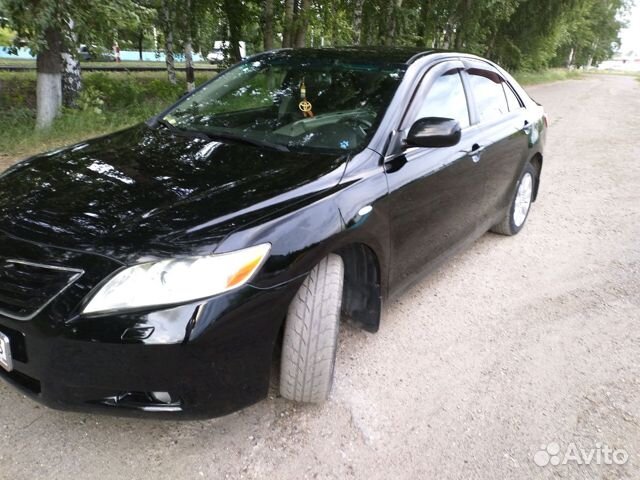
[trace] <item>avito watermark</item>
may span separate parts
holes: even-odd
[[[564,465],[570,464],[585,465],[623,465],[629,460],[629,455],[627,451],[623,449],[615,449],[605,444],[597,442],[593,448],[582,448],[573,443],[569,443],[563,450],[557,442],[554,442],[541,446],[540,450],[535,454],[533,460],[540,467]]]

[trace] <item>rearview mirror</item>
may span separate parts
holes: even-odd
[[[453,119],[436,117],[428,117],[417,120],[412,126],[407,136],[406,141],[406,146],[423,147],[429,147],[433,148],[453,146],[459,143],[461,136],[461,128],[459,122]]]

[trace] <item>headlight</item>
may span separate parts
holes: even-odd
[[[127,310],[153,306],[173,305],[203,299],[234,289],[248,282],[266,259],[270,250],[270,244],[263,244],[229,253],[166,260],[141,264],[122,270],[106,282],[92,298],[84,309],[82,314],[92,314],[120,310]]]

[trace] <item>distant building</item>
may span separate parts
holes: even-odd
[[[601,62],[598,67],[599,70],[613,70],[617,71],[640,72],[640,53],[634,52],[633,51],[625,54],[618,54],[611,59]]]

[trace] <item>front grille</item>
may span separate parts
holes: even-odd
[[[82,270],[47,265],[12,259],[0,259],[0,314],[18,320],[29,320],[34,317],[83,274]]]

